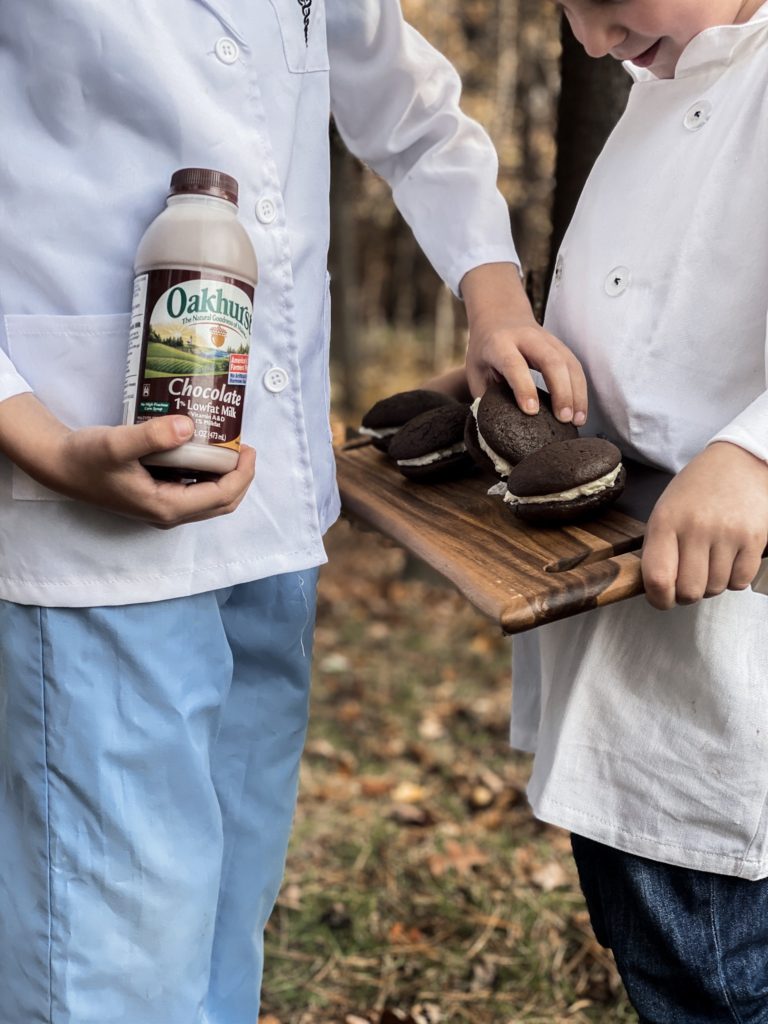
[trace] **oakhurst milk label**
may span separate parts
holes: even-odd
[[[124,399],[124,423],[137,425],[160,415],[183,414],[194,420],[193,439],[172,451],[154,453],[141,460],[159,478],[190,482],[214,478],[235,468],[239,456],[253,317],[254,293],[258,275],[256,258],[250,238],[237,216],[238,182],[222,171],[188,167],[173,174],[166,207],[148,227],[137,251]]]
[[[239,451],[242,413],[248,369],[254,290],[248,283],[231,278],[217,278],[188,270],[155,270],[135,277],[125,399],[132,413],[131,421],[139,423],[155,416],[177,413],[189,415],[196,423],[194,441]]]

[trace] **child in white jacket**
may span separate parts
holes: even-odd
[[[86,0],[3,0],[0,22],[0,249],[0,830],[0,1022],[11,1024],[254,1024],[258,1016],[264,927],[280,884],[306,727],[317,571],[325,556],[321,537],[339,512],[328,412],[328,126],[331,110],[350,148],[383,175],[438,271],[466,299],[472,325],[471,365],[478,381],[497,369],[536,405],[527,362],[546,369],[562,418],[580,420],[586,409],[584,374],[563,345],[536,325],[520,285],[506,204],[496,188],[496,158],[488,137],[459,108],[460,83],[454,70],[404,21],[398,0],[132,0],[98,5]],[[188,486],[153,480],[139,459],[188,440],[193,424],[179,415],[122,427],[122,387],[130,321],[133,258],[143,230],[162,208],[171,174],[180,167],[209,167],[229,173],[239,181],[240,217],[258,255],[259,271],[240,464],[219,480]]]
[[[558,257],[545,326],[566,341],[583,363],[591,389],[587,433],[605,434],[628,455],[676,474],[650,516],[641,562],[647,600],[636,599],[547,626],[515,640],[513,743],[536,753],[529,794],[536,816],[572,831],[574,851],[597,937],[613,951],[632,1001],[645,1024],[768,1021],[768,599],[750,589],[768,540],[768,397],[766,371],[768,296],[768,119],[768,5],[756,0],[566,0],[560,5],[588,55],[623,60],[634,81],[626,111],[596,163]]]

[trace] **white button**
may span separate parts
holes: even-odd
[[[279,367],[272,367],[264,374],[263,382],[266,389],[273,394],[277,394],[283,391],[289,383],[289,377],[287,372],[283,369]]]
[[[234,40],[228,37],[222,37],[215,43],[214,51],[217,58],[223,63],[229,65],[233,64],[238,60],[239,54],[239,46]]]
[[[687,129],[691,131],[698,131],[707,124],[711,117],[712,113],[712,104],[708,101],[702,100],[690,107],[685,116],[684,120],[684,124]]]
[[[256,214],[259,221],[263,224],[267,225],[272,223],[275,219],[277,215],[277,206],[273,200],[267,197],[263,197],[256,202]]]
[[[629,285],[631,276],[629,269],[623,266],[620,266],[613,269],[606,278],[605,285],[605,290],[608,295],[612,297],[616,297],[622,294],[626,290]]]

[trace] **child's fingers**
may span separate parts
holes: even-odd
[[[538,370],[543,377],[551,397],[555,416],[562,422],[574,422],[578,427],[585,422],[587,411],[587,384],[581,364],[565,345],[534,322],[513,326],[491,331],[485,334],[481,331],[470,334],[470,342],[467,354],[467,379],[472,395],[481,396],[494,374],[504,378],[514,392],[517,403],[524,412],[534,414],[540,409],[537,392],[530,369]]]
[[[539,403],[538,394],[527,361],[518,349],[510,346],[501,358],[495,360],[494,367],[506,380],[513,391],[518,405],[525,413],[534,414],[539,411]]]
[[[720,543],[714,543],[710,551],[708,577],[703,597],[713,597],[722,594],[729,586],[733,573],[738,553],[732,546]]]
[[[109,462],[117,466],[135,461],[146,455],[175,448],[190,440],[194,429],[194,424],[190,418],[182,415],[172,415],[153,418],[141,424],[135,425],[117,426],[105,429],[103,438],[94,439],[101,447]]]
[[[677,586],[678,604],[689,604],[704,598],[716,597],[727,590],[744,590],[749,586],[760,568],[762,551],[759,546],[738,548],[722,541],[713,543],[709,551],[706,579],[704,573],[706,544],[698,545],[694,542],[682,544]]]
[[[651,519],[642,550],[641,568],[646,598],[651,605],[660,610],[672,609],[676,602],[676,585],[678,572],[679,554],[677,536],[673,531],[655,527]]]
[[[741,548],[734,561],[726,589],[737,591],[744,590],[748,588],[759,572],[762,562],[762,553],[759,547]]]
[[[554,349],[552,354],[540,360],[538,367],[544,378],[551,399],[553,411],[557,419],[563,422],[571,422],[574,414],[574,399],[571,375],[569,366]]]
[[[680,537],[678,541],[679,556],[677,578],[675,592],[677,605],[690,605],[699,601],[705,596],[709,577],[710,555],[710,545],[693,538]]]
[[[575,426],[580,427],[586,422],[588,411],[588,389],[586,377],[580,363],[575,359],[570,367],[571,387],[573,398],[573,422]]]
[[[217,480],[184,487],[174,484],[161,485],[164,499],[156,525],[167,528],[212,518],[230,513],[238,507],[254,478],[256,454],[254,449],[244,445],[236,469],[224,475]]]
[[[468,361],[466,365],[466,373],[467,383],[472,399],[479,397],[483,395],[490,382],[491,378],[489,369],[481,367]]]
[[[573,422],[580,427],[586,420],[588,402],[586,377],[579,361],[558,339],[550,335],[544,335],[545,345],[540,337],[536,339],[536,349],[522,348],[523,354],[527,359],[543,376],[552,400],[552,406],[557,418],[563,422]]]

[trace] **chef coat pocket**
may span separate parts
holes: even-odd
[[[36,397],[61,421],[71,428],[100,425],[118,425],[122,423],[123,391],[130,322],[130,313],[82,316],[5,315],[5,322],[9,355],[18,371],[30,385]],[[61,496],[40,485],[14,466],[12,492],[14,498],[28,500],[65,500]]]
[[[293,73],[321,72],[329,70],[329,65],[324,4],[324,0],[270,0],[279,22],[286,62],[289,70]]]

